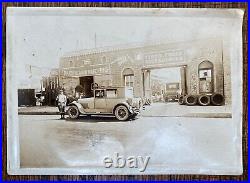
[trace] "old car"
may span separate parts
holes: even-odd
[[[135,98],[130,95],[127,94],[132,92],[126,92],[128,91],[126,87],[108,87],[106,88],[97,88],[93,89],[93,91],[94,97],[88,98],[81,98],[76,101],[75,101],[70,104],[67,112],[70,118],[74,119],[79,117],[81,115],[89,115],[87,116],[96,115],[114,115],[118,120],[123,121],[133,118],[140,112],[140,109],[142,105],[142,102],[140,98]]]
[[[169,101],[173,102],[178,101],[178,92],[180,88],[180,84],[176,82],[177,83],[166,83],[166,87],[164,95],[164,98],[165,102],[171,102]]]

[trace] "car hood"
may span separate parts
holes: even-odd
[[[91,98],[86,98],[78,99],[77,102],[80,103],[87,103],[91,101],[93,101],[94,98],[93,97]]]

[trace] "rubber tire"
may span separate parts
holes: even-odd
[[[79,117],[80,113],[77,107],[73,105],[74,106],[70,106],[67,112],[69,117],[69,118],[73,119],[77,119]],[[73,109],[77,111],[76,115],[72,115],[70,112],[72,108]]]
[[[120,121],[124,121],[128,120],[130,116],[129,111],[127,107],[123,105],[119,105],[115,108],[114,113],[115,117]],[[125,117],[121,118],[118,113],[119,109],[120,111],[122,109],[126,111],[126,113]]]
[[[207,106],[210,105],[211,99],[209,98],[211,97],[206,95],[202,95],[198,97],[198,101],[199,105],[203,106]],[[207,99],[207,103],[203,103],[202,100],[202,98],[206,98]]]
[[[225,99],[225,98],[222,94],[216,93],[214,93],[211,97],[211,103],[216,106],[219,106],[224,105]],[[221,97],[221,101],[218,103],[216,100],[215,102],[215,97],[217,96]]]
[[[185,104],[189,106],[193,106],[197,104],[198,99],[197,96],[193,95],[187,95],[185,98]],[[188,98],[193,98],[193,102],[190,103],[188,100],[190,99]]]
[[[178,101],[179,105],[184,105],[185,103],[185,96],[181,95],[180,97],[179,95]]]

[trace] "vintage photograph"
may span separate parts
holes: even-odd
[[[7,7],[7,70],[8,148],[8,174],[157,174],[187,174],[238,175],[242,174],[242,150],[241,146],[242,108],[242,22],[244,11],[239,9],[209,9],[105,8],[13,8]]]

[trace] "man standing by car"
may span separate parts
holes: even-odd
[[[57,101],[58,107],[61,117],[61,119],[64,119],[65,111],[65,110],[67,99],[66,95],[64,95],[63,90],[60,90],[60,94],[58,95],[56,99]]]

